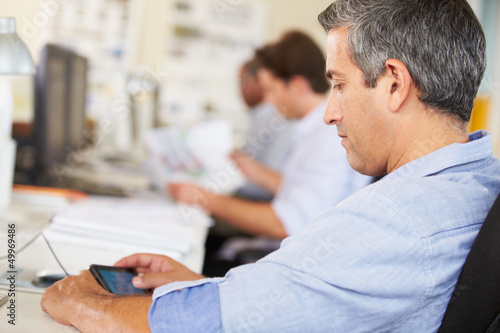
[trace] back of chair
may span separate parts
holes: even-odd
[[[493,323],[489,328],[487,332],[485,333],[499,333],[500,331],[500,314],[499,314]]]
[[[470,252],[466,260],[451,299],[449,303],[438,333],[473,333],[498,332],[498,325],[494,328],[493,324],[500,312],[500,195],[493,205],[473,244]]]

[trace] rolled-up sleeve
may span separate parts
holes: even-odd
[[[218,283],[219,279],[205,279],[200,281],[180,283],[173,283],[156,289],[153,298],[153,302],[149,312],[149,324],[152,332],[219,332],[221,327],[221,321],[220,304],[218,288]]]

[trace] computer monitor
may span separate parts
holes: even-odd
[[[70,74],[70,92],[68,102],[68,106],[66,131],[67,137],[66,136],[67,144],[71,147],[72,151],[76,151],[83,146],[85,139],[84,133],[85,125],[85,112],[87,85],[87,59],[77,54],[73,54],[71,57]]]
[[[85,107],[87,62],[85,58],[69,50],[57,45],[49,44],[44,47],[42,51],[35,80],[35,112],[33,126],[33,142],[35,149],[35,177],[43,173],[52,167],[65,163],[68,154],[81,146],[84,139],[85,117]]]

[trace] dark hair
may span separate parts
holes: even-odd
[[[264,46],[256,51],[256,55],[259,62],[262,67],[272,72],[274,76],[287,82],[294,76],[303,76],[309,83],[313,91],[317,93],[324,93],[328,91],[330,86],[325,76],[325,58],[321,50],[310,37],[300,32],[294,31],[285,34],[278,42]]]
[[[385,62],[391,58],[397,59],[405,64],[421,94],[419,98],[427,106],[441,113],[454,115],[462,121],[469,121],[476,95],[486,67],[486,58],[485,53],[486,43],[484,33],[479,22],[472,9],[466,0],[388,0],[381,1],[364,0],[338,0],[330,5],[318,18],[320,23],[327,32],[335,28],[349,28],[348,39],[350,56],[363,73],[368,87],[375,87],[378,78],[385,70]]]
[[[252,77],[254,78],[257,77],[257,73],[259,68],[260,68],[260,64],[258,60],[254,57],[243,64],[241,68]]]

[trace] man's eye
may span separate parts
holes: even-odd
[[[341,90],[342,85],[340,84],[336,84],[338,85],[333,85],[333,89]]]

